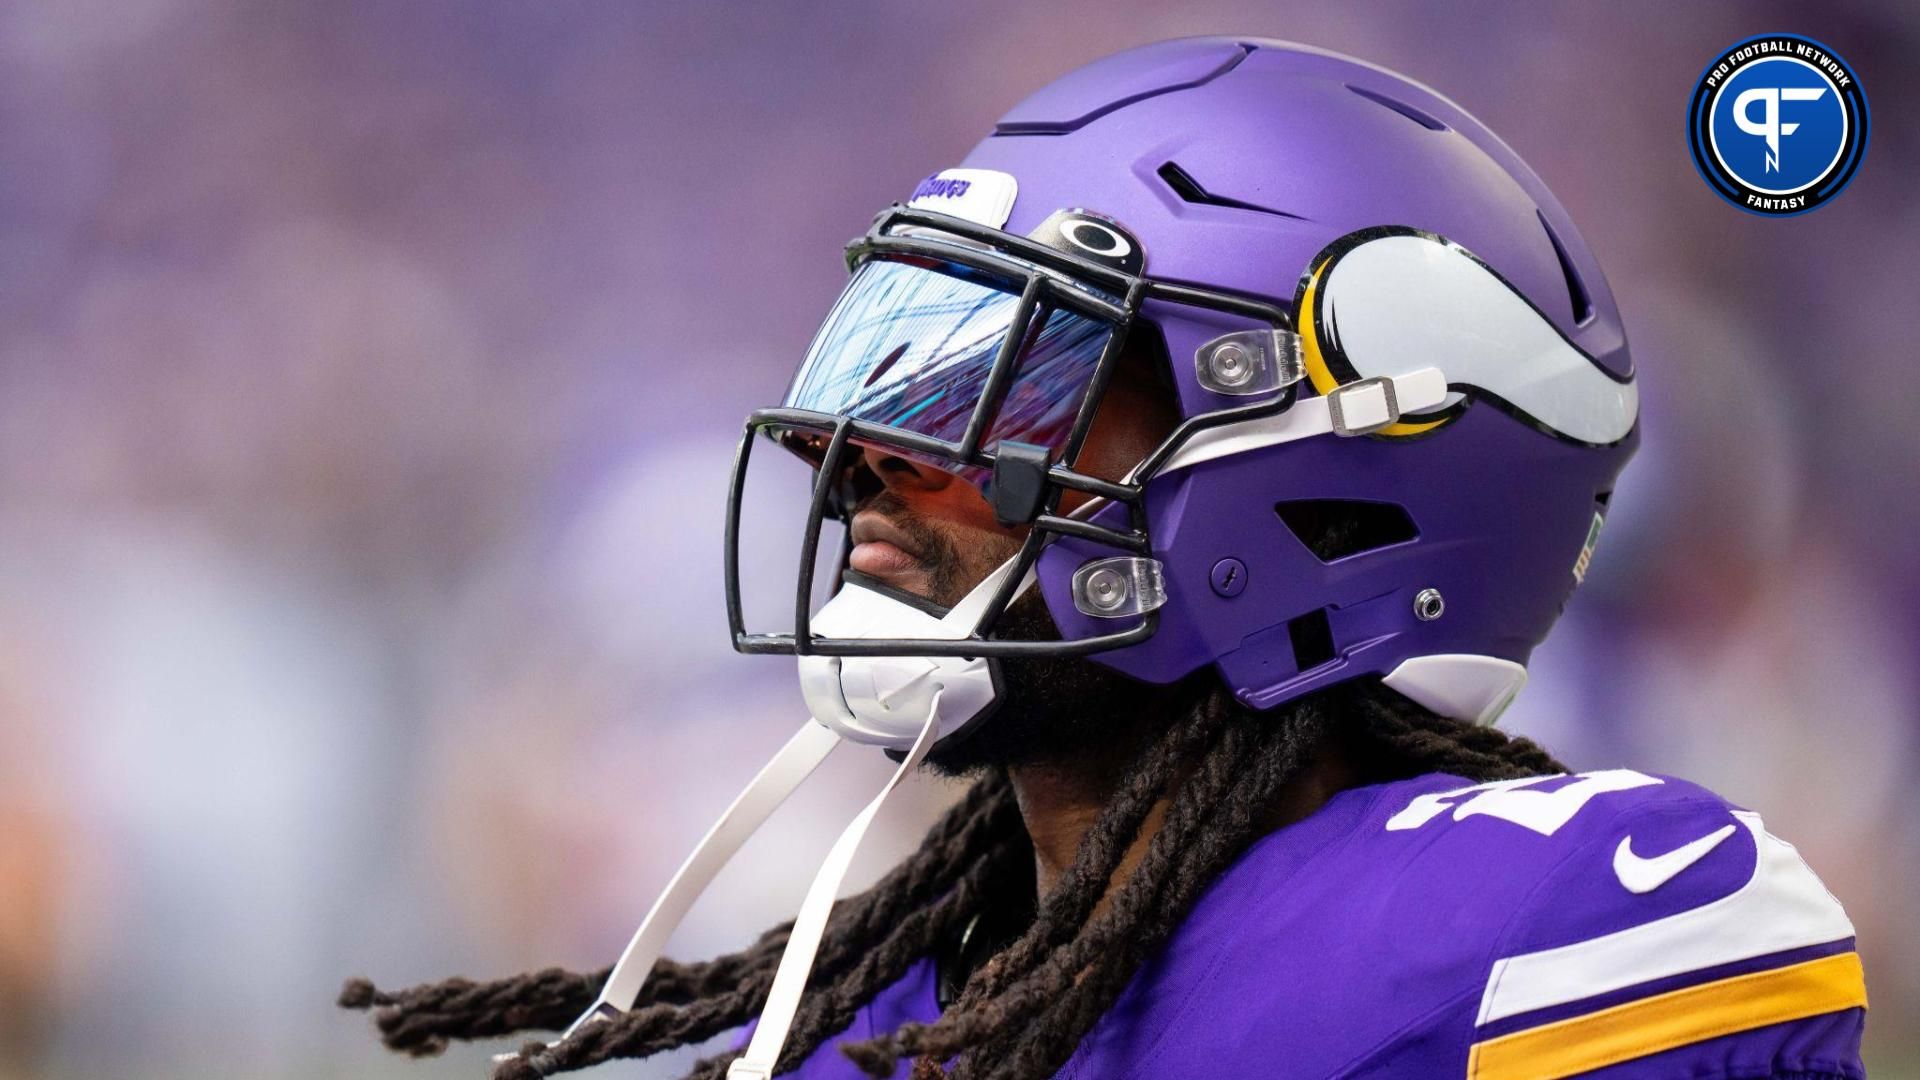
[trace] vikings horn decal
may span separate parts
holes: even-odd
[[[1618,378],[1566,338],[1556,326],[1504,279],[1465,249],[1433,234],[1407,229],[1368,229],[1342,239],[1324,251],[1302,283],[1299,302],[1307,374],[1322,394],[1354,380],[1397,375],[1430,365],[1444,371],[1450,392],[1441,411],[1402,421],[1378,432],[1386,437],[1419,434],[1440,426],[1459,412],[1467,399],[1485,399],[1549,435],[1584,445],[1606,447],[1629,434],[1637,418],[1637,389],[1631,376]]]

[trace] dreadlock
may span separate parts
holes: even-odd
[[[870,1076],[891,1077],[902,1058],[914,1060],[913,1080],[1024,1080],[1052,1076],[1216,878],[1268,830],[1281,792],[1335,742],[1367,783],[1441,772],[1482,782],[1567,771],[1531,740],[1439,716],[1370,679],[1353,680],[1263,714],[1247,709],[1216,684],[1138,753],[1058,883],[1045,895],[1023,933],[976,970],[943,1016],[839,1047]],[[1006,775],[988,771],[931,830],[917,851],[867,891],[835,906],[804,1001],[779,1061],[779,1071],[791,1070],[852,1023],[858,1009],[958,931],[993,899],[1031,880],[1032,852]],[[659,960],[631,1011],[587,1026],[549,1048],[534,1042],[496,1068],[494,1080],[527,1080],[701,1042],[750,1021],[766,998],[792,925],[783,923],[742,951],[696,964]],[[591,1004],[611,969],[582,974],[550,969],[484,984],[458,978],[389,994],[358,978],[344,986],[340,1005],[373,1010],[383,1043],[397,1051],[423,1056],[442,1052],[450,1041],[561,1028]],[[1134,871],[1116,886],[1113,879],[1155,806],[1165,801],[1165,818]],[[735,1051],[696,1062],[685,1080],[722,1080]]]

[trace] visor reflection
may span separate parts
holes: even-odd
[[[821,328],[783,403],[787,407],[850,417],[957,444],[961,442],[987,388],[989,375],[1020,307],[1019,286],[959,266],[919,260],[874,259],[862,264]],[[982,445],[1011,439],[1063,450],[1112,328],[1106,323],[1067,311],[1042,307],[1028,323],[1012,378]],[[965,473],[954,461],[934,461],[942,467]]]

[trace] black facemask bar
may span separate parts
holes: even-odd
[[[1196,431],[1282,412],[1295,400],[1292,385],[1269,400],[1188,418],[1120,484],[1092,477],[1057,462],[1043,448],[1003,442],[990,449],[980,446],[1012,381],[1036,314],[1059,307],[1112,325],[1089,380],[1059,461],[1076,461],[1118,362],[1128,331],[1145,301],[1155,300],[1235,314],[1291,332],[1293,319],[1285,308],[1252,297],[1133,274],[1020,237],[948,215],[896,205],[878,215],[866,234],[846,246],[850,271],[874,256],[914,256],[954,263],[1019,284],[1021,296],[960,441],[955,442],[847,416],[792,408],[757,409],[747,419],[733,469],[726,520],[725,591],[733,646],[740,653],[785,655],[1006,657],[1081,656],[1138,644],[1156,632],[1158,611],[1147,611],[1125,630],[1069,641],[1000,640],[989,637],[1047,545],[1060,536],[1075,536],[1141,556],[1151,552],[1143,490],[1160,465]],[[820,536],[826,517],[851,515],[841,491],[842,479],[855,463],[861,442],[896,447],[931,461],[993,471],[997,513],[1004,523],[1031,526],[1011,568],[966,639],[820,637],[811,633],[812,601]],[[742,505],[751,453],[760,434],[808,434],[822,441],[800,555],[792,634],[747,633],[741,597],[739,545]],[[1055,513],[1059,499],[1069,489],[1127,506],[1129,526],[1123,531]],[[1020,498],[1038,488],[1040,497]]]

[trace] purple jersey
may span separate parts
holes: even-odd
[[[1210,888],[1162,950],[1147,962],[1058,1076],[1093,1080],[1267,1077],[1641,1078],[1865,1077],[1859,1054],[1866,998],[1851,923],[1793,847],[1767,834],[1759,818],[1690,783],[1623,770],[1475,785],[1445,774],[1345,791],[1311,817],[1261,839]],[[860,1011],[845,1038],[863,1038],[938,1014],[932,961],[922,961]],[[794,1075],[806,1080],[860,1080],[862,1074],[834,1048],[823,1044]]]

